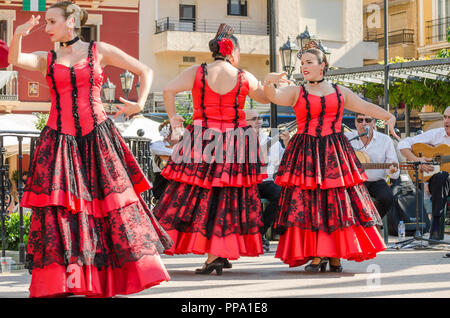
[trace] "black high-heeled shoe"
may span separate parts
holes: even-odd
[[[320,272],[318,271],[325,272],[326,270],[326,268],[328,263],[328,259],[326,258],[320,258],[320,262],[317,264],[310,264],[305,267],[305,271],[310,272]]]
[[[195,270],[195,274],[205,275],[209,275],[210,274],[215,270],[217,275],[219,276],[222,275],[222,271],[224,266],[223,260],[222,262],[221,258],[216,258],[213,262],[209,263],[209,264],[205,262],[205,266],[202,268],[197,269]]]
[[[339,265],[332,265],[330,261],[329,266],[329,271],[332,272],[343,272],[343,268],[339,260]]]
[[[227,258],[224,258],[220,257],[220,258],[223,262],[223,268],[230,269],[232,268],[232,265]]]

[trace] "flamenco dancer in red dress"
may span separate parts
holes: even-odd
[[[87,19],[87,13],[71,2],[56,2],[46,11],[46,30],[52,42],[61,42],[61,47],[59,51],[27,53],[21,53],[21,40],[34,26],[38,25],[40,17],[32,16],[30,20],[17,28],[11,44],[9,58],[11,63],[24,69],[40,71],[45,75],[51,91],[51,107],[49,119],[41,134],[32,163],[21,204],[33,210],[27,252],[27,268],[33,271],[30,287],[30,297],[60,297],[72,295],[84,295],[92,297],[111,297],[117,294],[131,294],[169,280],[169,276],[158,254],[170,247],[171,241],[141,198],[140,193],[152,188],[112,121],[108,119],[101,102],[100,92],[104,77],[103,66],[110,65],[129,69],[140,76],[142,93],[137,103],[122,99],[124,105],[117,114],[131,115],[140,111],[150,89],[152,78],[152,71],[135,59],[113,46],[99,42],[82,42],[77,35],[79,28]]]
[[[367,177],[350,144],[341,130],[343,108],[384,120],[392,134],[398,138],[394,131],[395,117],[380,107],[362,100],[349,89],[324,81],[324,75],[328,68],[328,63],[322,51],[312,41],[312,46],[299,52],[304,78],[308,81],[308,85],[275,88],[273,84],[285,82],[284,73],[271,73],[267,75],[264,85],[266,96],[277,105],[293,106],[297,119],[297,134],[292,137],[283,157],[275,180],[282,188],[279,204],[280,209],[273,226],[281,233],[276,256],[291,267],[302,265],[311,260],[304,270],[313,272],[325,271],[329,260],[331,271],[342,272],[340,258],[356,261],[371,259],[386,248],[376,226],[381,223],[379,215],[363,183]]]
[[[236,68],[239,62],[239,48],[237,39],[229,26],[221,24],[215,38],[209,43],[215,61],[209,64],[196,65],[189,68],[167,85],[164,91],[164,98],[166,107],[174,133],[180,130],[183,124],[183,118],[175,113],[174,97],[179,92],[191,90],[194,108],[193,125],[188,125],[180,142],[175,147],[171,158],[161,174],[170,182],[154,211],[155,216],[174,242],[167,254],[209,254],[203,267],[196,270],[196,274],[209,274],[215,271],[217,275],[222,275],[222,269],[231,267],[229,259],[235,260],[242,256],[257,256],[263,253],[260,231],[262,210],[257,185],[268,175],[261,171],[262,164],[260,160],[256,135],[246,121],[243,109],[247,95],[261,103],[268,103],[261,85],[251,73]],[[237,138],[227,138],[234,133]]]

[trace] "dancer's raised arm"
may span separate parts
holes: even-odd
[[[183,126],[184,118],[176,114],[175,103],[175,96],[179,93],[184,91],[188,91],[192,90],[195,79],[197,68],[198,70],[199,65],[193,65],[185,70],[178,76],[167,84],[163,90],[163,94],[164,104],[173,129],[175,129]]]
[[[384,121],[393,137],[400,141],[400,137],[396,133],[394,128],[395,128],[396,119],[395,116],[379,106],[364,100],[355,94],[354,92],[347,88],[339,85],[339,87],[344,97],[344,107],[352,111],[370,116]]]
[[[276,84],[278,86],[282,83],[288,83],[288,80],[285,78],[286,74],[285,72],[281,73],[269,73],[266,77],[264,83],[264,92],[267,98],[272,102],[280,106],[292,106],[296,103],[299,93],[299,88],[296,86],[291,86],[275,87]]]
[[[129,101],[122,97],[120,97],[120,101],[126,105],[124,107],[118,106],[119,110],[115,115],[115,117],[123,113],[127,117],[128,117],[143,110],[153,81],[153,73],[152,69],[135,58],[129,55],[120,49],[114,46],[104,42],[98,42],[98,48],[102,67],[109,65],[117,67],[122,69],[126,69],[135,74],[139,77],[140,85],[140,94],[137,102]]]
[[[39,51],[31,53],[22,53],[22,37],[27,36],[34,27],[39,24],[40,16],[36,16],[32,15],[30,19],[26,23],[21,25],[17,27],[14,33],[10,46],[9,50],[8,59],[9,63],[21,68],[28,70],[35,71],[39,71],[44,74],[46,73],[46,58],[48,53]]]

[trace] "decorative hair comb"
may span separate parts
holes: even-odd
[[[168,137],[169,135],[170,137],[171,132],[171,128],[170,124],[168,124],[163,127],[162,128],[159,133],[160,133],[160,134],[164,139]]]
[[[230,55],[231,55],[234,49],[234,47],[233,43],[229,38],[232,34],[234,30],[233,29],[232,27],[228,25],[223,23],[224,24],[220,24],[220,25],[215,38],[217,41],[219,47],[219,51],[223,56]]]
[[[300,59],[301,57],[307,50],[312,49],[318,49],[322,51],[323,53],[323,50],[318,44],[315,40],[311,40],[297,53],[297,57]]]
[[[229,38],[229,36],[233,34],[234,31],[232,27],[224,23],[221,23],[219,27],[215,37],[219,42],[222,38]]]

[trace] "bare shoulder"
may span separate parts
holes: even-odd
[[[339,84],[337,84],[338,89],[340,90],[342,94],[346,96],[351,93],[353,93],[352,90],[351,90],[348,88]]]
[[[116,47],[108,43],[100,41],[98,41],[97,43],[96,41],[97,49],[99,52],[99,53],[103,54],[112,50],[117,49]]]
[[[243,70],[243,72],[247,77],[249,80],[256,80],[256,78],[253,74],[246,70]]]
[[[197,73],[198,69],[201,66],[198,64],[194,65],[193,65],[185,69],[181,74],[187,75],[190,76],[194,76],[194,78]]]
[[[256,77],[251,73],[245,70],[243,72],[251,87],[253,87],[257,88],[259,82],[258,81]]]

